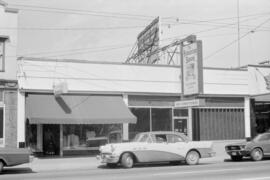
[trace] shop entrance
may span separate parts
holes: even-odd
[[[60,125],[44,124],[43,127],[43,149],[44,155],[59,155],[60,149]]]
[[[256,102],[255,105],[255,122],[256,134],[261,133],[263,133],[270,130],[270,102]]]
[[[188,121],[189,117],[188,110],[187,108],[177,108],[179,109],[174,109],[173,116],[174,114],[173,119],[173,130],[180,133],[183,133],[188,136]]]
[[[183,133],[186,135],[187,135],[187,118],[183,118],[179,119],[174,119],[174,131],[178,132]]]

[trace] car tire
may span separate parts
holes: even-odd
[[[2,173],[4,165],[4,164],[0,159],[0,173]]]
[[[232,161],[241,161],[243,157],[244,156],[231,156]]]
[[[129,153],[124,153],[121,158],[121,165],[125,168],[132,168],[134,164],[134,160],[132,155]]]
[[[251,157],[253,161],[259,161],[263,159],[263,152],[260,148],[256,148],[252,150],[251,153]]]
[[[194,150],[193,150],[189,152],[188,153],[186,156],[186,163],[189,165],[197,165],[199,162],[200,156],[198,152]]]
[[[117,166],[117,164],[115,163],[107,163],[107,167],[112,168],[116,168]]]

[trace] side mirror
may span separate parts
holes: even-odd
[[[251,137],[246,137],[246,141],[248,142],[251,141]]]

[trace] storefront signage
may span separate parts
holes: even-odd
[[[183,59],[182,63],[183,81],[182,86],[183,84],[183,94],[186,95],[193,95],[203,93],[203,83],[202,54],[202,43],[201,41],[197,41],[195,42],[190,44],[183,47]]]
[[[194,100],[190,100],[176,101],[175,104],[175,108],[181,108],[188,107],[201,106],[205,106],[205,100],[203,99],[192,99]]]
[[[264,65],[249,65],[248,68],[248,76],[249,94],[255,95],[259,94],[263,94],[270,93],[270,66]]]

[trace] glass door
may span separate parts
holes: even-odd
[[[187,135],[187,118],[178,118],[174,119],[174,131],[181,133],[185,133],[183,134]]]
[[[173,116],[173,130],[180,133],[185,133],[183,134],[188,135],[188,121],[189,117],[188,110],[187,108],[181,108],[177,109],[174,109]]]

